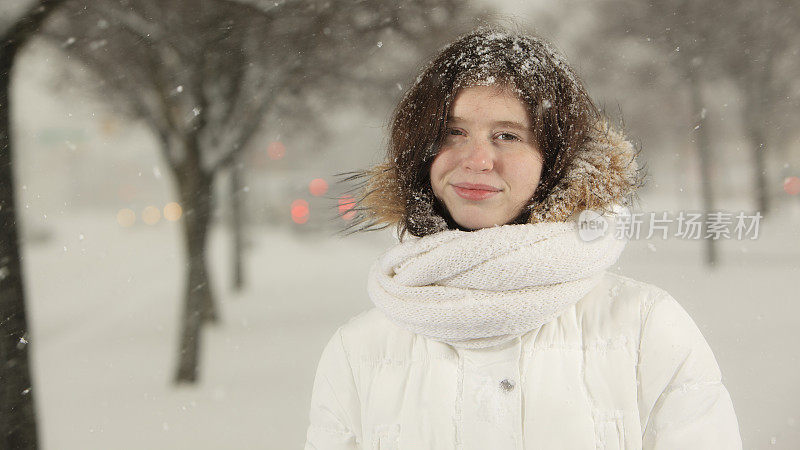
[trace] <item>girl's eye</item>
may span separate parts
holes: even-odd
[[[446,133],[449,135],[461,135],[463,134],[460,130],[449,128]]]
[[[502,140],[507,141],[520,140],[516,135],[509,133],[501,133],[497,136]]]

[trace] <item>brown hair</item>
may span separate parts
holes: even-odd
[[[618,160],[630,151],[630,145],[608,127],[577,77],[562,55],[543,39],[528,35],[511,33],[497,26],[483,26],[461,37],[440,51],[423,69],[394,111],[386,162],[348,179],[364,179],[356,210],[360,213],[351,226],[358,230],[378,229],[397,224],[399,233],[423,236],[447,229],[459,228],[444,207],[433,195],[429,174],[430,166],[445,136],[446,121],[455,97],[462,88],[475,85],[495,85],[513,91],[527,107],[533,132],[544,161],[540,182],[527,206],[513,224],[546,220],[562,220],[577,207],[603,207],[629,193],[641,184],[632,154],[627,163]],[[599,143],[611,143],[610,147],[619,147],[620,141],[629,146],[610,162],[625,165],[621,179],[609,186],[612,198],[596,201],[567,198],[566,193],[575,180],[565,180],[580,153],[597,149],[589,145],[593,139]],[[599,171],[614,171],[613,163]],[[602,188],[596,183],[590,183],[589,188]]]

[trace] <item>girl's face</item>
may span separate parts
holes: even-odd
[[[525,105],[516,96],[497,86],[473,86],[462,89],[456,96],[447,121],[447,136],[431,166],[430,175],[433,192],[446,207],[452,218],[462,227],[472,230],[509,223],[518,216],[534,193],[539,181],[542,170],[542,157],[534,139]]]

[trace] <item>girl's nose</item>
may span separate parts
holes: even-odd
[[[463,167],[467,170],[475,172],[479,172],[492,171],[494,164],[494,152],[489,143],[483,142],[475,142],[468,146],[467,153],[463,161]]]

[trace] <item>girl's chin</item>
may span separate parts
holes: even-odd
[[[454,217],[455,222],[459,224],[462,227],[471,230],[475,230],[497,226],[505,224],[507,221],[485,217],[479,217],[467,215],[465,213],[464,217]]]

